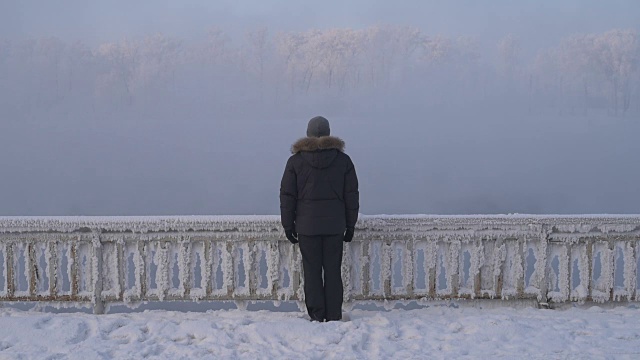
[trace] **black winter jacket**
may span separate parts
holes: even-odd
[[[281,222],[285,230],[293,230],[300,234],[311,236],[320,235],[332,235],[343,234],[346,228],[354,228],[358,217],[359,201],[358,181],[354,166],[349,156],[344,153],[344,142],[336,137],[327,136],[323,137],[309,137],[298,140],[292,147],[292,155],[288,160],[281,183],[280,194]]]

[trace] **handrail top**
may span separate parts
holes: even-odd
[[[253,228],[259,231],[281,231],[279,215],[193,215],[191,216],[8,216],[0,217],[0,233],[33,232],[51,231],[58,232],[72,232],[84,230],[99,230],[119,232],[127,231],[136,232],[175,231],[249,231]],[[640,215],[630,214],[537,215],[527,214],[456,215],[455,215],[361,215],[357,227],[364,228],[395,226],[422,227],[434,227],[443,228],[459,226],[465,227],[482,226],[517,226],[546,225],[550,226],[567,225],[593,226],[614,225],[640,226]]]

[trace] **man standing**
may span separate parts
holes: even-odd
[[[359,199],[358,182],[354,166],[349,156],[344,153],[344,140],[330,136],[330,128],[328,120],[319,116],[311,119],[308,124],[307,136],[294,143],[291,150],[293,154],[288,160],[281,183],[280,196],[281,219],[287,239],[294,244],[299,243],[303,261],[305,301],[308,313],[312,321],[333,321],[342,319],[343,287],[341,273],[343,246],[342,242],[350,242],[353,237],[359,209]]]

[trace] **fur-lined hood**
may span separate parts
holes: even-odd
[[[335,149],[344,153],[345,143],[341,138],[330,136],[324,136],[322,137],[310,137],[302,138],[297,141],[293,144],[290,151],[294,154],[301,152],[312,152],[320,150],[324,150]]]

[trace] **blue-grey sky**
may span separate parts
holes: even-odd
[[[116,0],[97,2],[74,0],[46,1],[20,0],[1,0],[0,5],[0,37],[19,38],[50,35],[72,40],[78,39],[102,41],[158,32],[184,37],[200,33],[214,24],[227,29],[242,29],[253,26],[266,26],[276,31],[282,30],[336,27],[364,27],[377,24],[386,24],[418,26],[426,32],[472,35],[492,40],[511,32],[535,45],[545,46],[566,34],[577,32],[600,32],[608,29],[637,27],[640,22],[640,0],[525,0],[521,1],[503,0],[478,1],[468,0],[437,1],[433,0],[405,1],[338,0],[310,1],[275,0],[271,1],[195,0],[174,1],[162,0],[144,0],[134,1]]]
[[[640,105],[639,71],[629,75],[629,86],[615,91],[598,66],[567,71],[567,64],[548,57],[537,67],[530,66],[539,51],[556,47],[564,36],[575,33],[602,33],[612,29],[640,28],[640,0],[413,0],[409,1],[181,0],[57,0],[0,0],[0,215],[277,214],[279,184],[292,142],[304,135],[308,118],[324,114],[331,121],[332,133],[343,138],[359,172],[362,213],[640,213],[640,145],[638,141]],[[220,59],[201,49],[208,29],[215,26],[237,36],[252,28],[267,26],[270,32],[336,28],[364,28],[377,25],[414,26],[427,35],[473,36],[480,42],[481,59],[476,63],[463,52],[442,63],[421,58],[427,50],[410,58],[387,59],[389,39],[374,43],[382,50],[364,49],[354,59],[314,73],[315,56],[300,58],[289,68],[283,67],[283,54],[274,54],[266,60],[240,36]],[[59,37],[66,46],[79,39],[95,50],[100,42],[142,38],[159,32],[185,41],[178,53],[186,55],[174,63],[170,46],[164,47],[166,58],[150,52],[121,63],[118,47],[107,47],[85,60],[82,48],[55,46],[55,41],[23,42],[25,38]],[[497,41],[509,33],[518,37],[523,51],[524,66],[517,68],[499,55]],[[302,47],[307,54],[325,56],[322,48]]]

